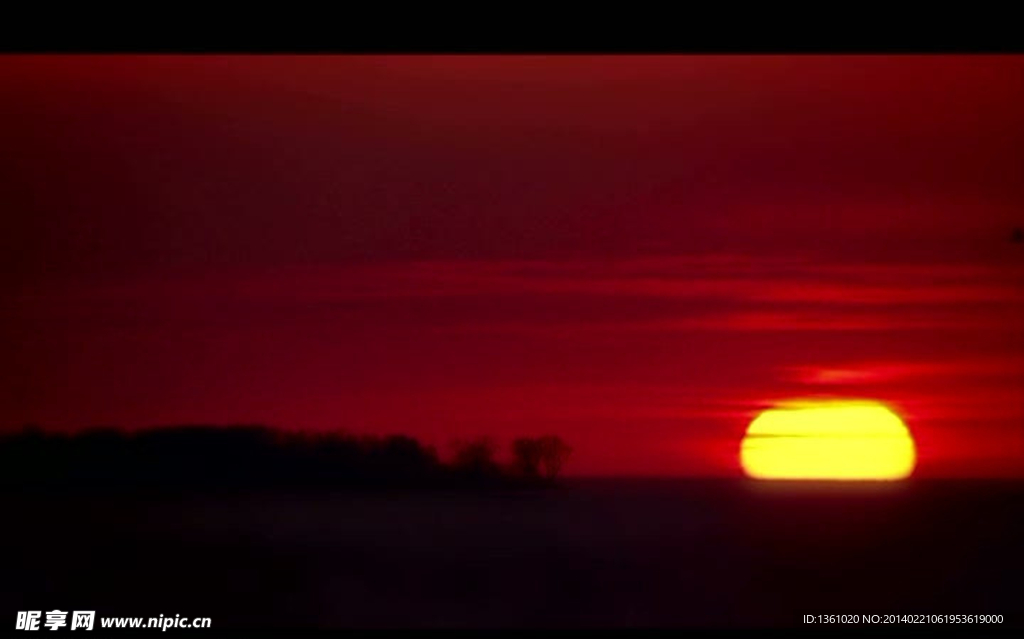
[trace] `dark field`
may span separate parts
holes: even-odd
[[[97,610],[97,616],[209,616],[214,627],[646,627],[799,626],[804,614],[1002,614],[1005,626],[1024,626],[1022,485],[996,482],[915,481],[904,484],[851,487],[757,485],[741,481],[634,480],[577,480],[560,489],[493,492],[274,493],[161,497],[5,494],[3,504],[6,557],[0,576],[0,598],[11,623],[17,610]]]

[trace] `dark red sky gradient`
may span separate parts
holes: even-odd
[[[296,429],[407,432],[444,448],[455,437],[559,432],[575,447],[575,473],[735,474],[737,443],[752,415],[773,400],[825,394],[883,399],[903,415],[919,442],[921,475],[1003,475],[1024,473],[1024,244],[1009,241],[1024,220],[1024,56],[623,56],[290,56],[2,56],[0,60],[2,355],[5,365],[0,426],[150,425],[189,422],[265,422]]]

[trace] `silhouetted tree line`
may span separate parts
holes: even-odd
[[[162,488],[177,489],[322,487],[429,487],[534,486],[551,485],[559,475],[571,449],[557,436],[516,439],[512,444],[512,463],[498,462],[498,446],[489,438],[456,443],[450,461],[442,461],[435,450],[408,436],[359,436],[335,433],[327,434],[289,433],[257,425],[218,426],[190,425],[155,428],[131,432],[108,428],[96,428],[73,434],[47,433],[34,426],[0,437],[0,482],[6,486]]]

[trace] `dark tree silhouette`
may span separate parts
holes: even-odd
[[[519,475],[528,479],[535,479],[539,477],[543,455],[543,443],[539,438],[521,437],[514,440],[512,444],[513,462],[513,469]]]
[[[540,449],[540,457],[544,475],[548,480],[553,480],[557,477],[569,456],[572,449],[560,437],[553,435],[543,436],[538,440]]]
[[[458,441],[454,443],[453,469],[461,475],[477,478],[497,477],[500,473],[500,468],[495,459],[497,447],[491,438],[480,438],[475,440],[465,441]]]
[[[0,436],[0,485],[50,488],[159,489],[178,490],[241,489],[275,487],[329,488],[334,487],[401,487],[511,485],[543,475],[553,479],[564,461],[566,449],[558,438],[520,439],[515,446],[522,461],[515,470],[503,468],[495,459],[497,447],[488,437],[457,444],[452,462],[442,463],[433,449],[406,435],[356,437],[340,433],[318,434],[287,433],[256,425],[196,425],[165,427],[128,432],[109,428],[93,428],[73,435],[48,433],[36,427]]]

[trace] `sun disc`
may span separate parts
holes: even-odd
[[[903,421],[891,410],[881,403],[869,401],[808,401],[790,402],[762,412],[749,425],[740,447],[740,462],[745,474],[756,479],[863,480],[895,480],[907,478],[913,471],[916,461],[916,452],[913,438]]]

